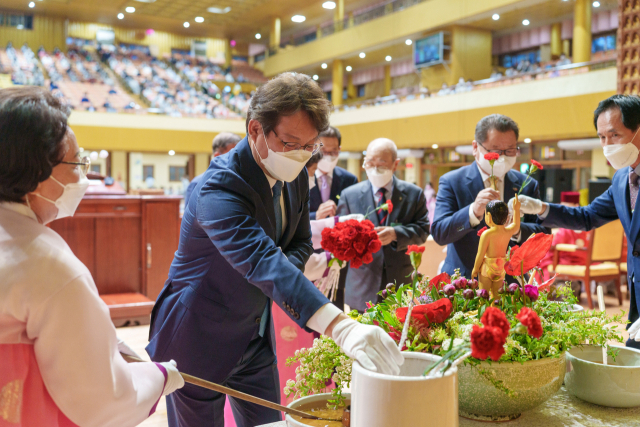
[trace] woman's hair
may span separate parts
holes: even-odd
[[[23,202],[25,195],[35,190],[39,183],[50,177],[53,167],[60,163],[64,155],[62,142],[67,131],[68,108],[44,88],[32,86],[22,86],[0,90],[0,202]]]
[[[507,204],[502,201],[498,200],[491,200],[486,206],[486,212],[490,213],[493,222],[497,225],[503,225],[506,223],[508,215],[508,209]]]

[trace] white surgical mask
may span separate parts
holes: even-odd
[[[493,175],[498,178],[502,179],[506,174],[514,165],[516,161],[516,156],[513,157],[501,155],[498,160],[495,161],[493,167]],[[484,157],[481,153],[479,164],[482,170],[491,175],[492,168],[490,162],[484,158]]]
[[[53,204],[59,209],[55,219],[59,219],[73,216],[87,189],[89,185],[89,179],[82,173],[79,181],[75,183],[63,184],[51,175],[51,179],[64,188],[63,192],[57,200],[53,201],[37,193],[33,193],[37,196]]]
[[[640,153],[640,151],[632,142],[640,129],[639,127],[631,141],[625,144],[618,144],[608,145],[603,147],[604,155],[609,162],[616,170],[628,167],[635,163]]]
[[[339,158],[338,156],[325,156],[319,161],[318,165],[318,169],[322,172],[326,174],[328,174],[332,173],[338,162]]]
[[[310,190],[316,186],[315,176],[314,175],[310,175],[309,178],[309,188]]]
[[[392,179],[393,175],[393,171],[390,169],[384,169],[384,172],[380,173],[378,168],[369,168],[365,169],[368,179],[374,187],[381,188],[387,185]]]
[[[259,151],[256,146],[256,151],[263,165],[270,175],[277,180],[288,182],[292,182],[300,173],[313,154],[303,149],[284,152],[276,152],[270,149],[267,139],[263,132],[263,136],[268,149],[268,156],[263,159],[260,155]]]

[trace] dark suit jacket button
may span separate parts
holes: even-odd
[[[634,251],[633,254],[634,257],[638,257],[640,254],[638,251]]]
[[[299,319],[300,317],[301,316],[297,313],[294,313],[293,315],[295,319]]]
[[[256,324],[260,324],[261,322],[261,318],[256,318],[255,322]]]

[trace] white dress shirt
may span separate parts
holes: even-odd
[[[474,227],[480,224],[481,220],[477,218],[473,210],[474,204],[473,202],[469,208],[469,218],[471,227]],[[490,175],[486,173],[477,165],[479,171],[482,178],[485,189],[492,187],[489,179]],[[504,177],[497,179],[496,187],[500,195],[500,200],[504,201]]]

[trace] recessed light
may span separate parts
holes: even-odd
[[[336,3],[333,1],[327,1],[322,4],[322,6],[323,8],[331,10],[336,8]]]
[[[594,1],[592,5],[594,5],[592,6],[596,8],[600,7],[600,2],[598,1]]]
[[[256,39],[261,39],[261,35],[260,33],[256,33],[255,36]]]
[[[29,8],[34,8],[35,6],[35,2],[30,2],[28,5]]]
[[[218,7],[211,7],[207,8],[207,10],[208,12],[218,14],[225,14],[231,11],[231,7],[220,8]]]
[[[346,69],[347,72],[349,72],[353,69],[352,68],[351,66],[347,66]]]
[[[199,16],[194,18],[195,22],[199,23],[203,23],[204,22],[204,18]]]
[[[432,149],[437,149],[439,147],[438,144],[433,144],[432,147]]]
[[[117,15],[118,19],[124,19],[124,14],[122,13],[120,13]]]
[[[183,25],[186,29],[187,28],[190,26],[190,23],[188,22],[184,22]]]
[[[524,143],[528,143],[527,144],[532,142],[531,138],[525,138],[524,141]]]
[[[319,77],[317,74],[312,76],[313,80],[317,81],[319,78]]]
[[[531,22],[527,19],[526,19],[522,21],[522,24],[526,26],[528,26],[530,23]]]
[[[23,24],[19,24],[15,27],[19,30],[23,30],[24,29],[24,25]]]
[[[322,69],[327,69],[327,65],[326,63],[322,63],[321,66]]]
[[[302,15],[294,15],[291,19],[293,22],[300,23],[304,22],[306,19],[306,17]]]
[[[134,8],[136,7],[128,6],[130,7],[126,7],[125,10],[128,13],[134,13],[136,9]]]
[[[392,60],[392,57],[388,55],[385,57],[385,59],[388,63],[389,62]]]
[[[412,43],[413,43],[411,39],[407,39],[405,42],[406,45],[412,45]]]
[[[500,19],[500,15],[498,14],[493,14],[492,17],[493,20],[498,20]]]
[[[168,154],[171,156],[175,155],[175,151],[173,150],[169,150]]]
[[[360,58],[365,58],[366,56],[367,55],[363,52],[362,51],[359,55]]]

